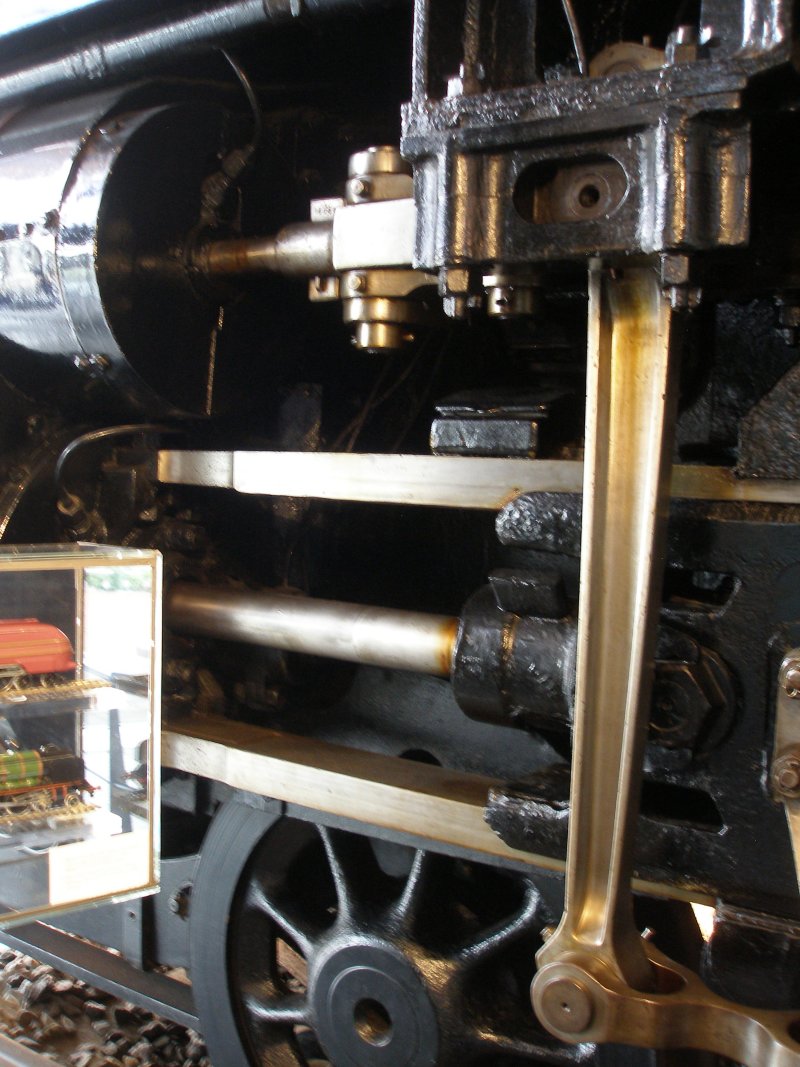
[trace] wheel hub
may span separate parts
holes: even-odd
[[[347,945],[328,957],[312,980],[309,992],[314,1011],[318,1039],[331,1061],[343,1067],[432,1067],[437,1062],[439,1031],[435,1012],[425,985],[418,972],[407,958],[387,945],[359,945]]]

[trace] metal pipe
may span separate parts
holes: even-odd
[[[289,276],[304,277],[333,273],[332,224],[304,222],[287,225],[273,237],[256,237],[214,241],[199,247],[192,256],[192,265],[202,273],[213,276],[274,272]]]
[[[181,632],[242,642],[300,653],[339,659],[357,663],[449,677],[458,628],[458,618],[309,598],[276,591],[250,592],[178,582],[173,585],[166,599],[165,616],[168,625]]]
[[[81,41],[65,52],[50,56],[34,65],[0,73],[0,98],[4,109],[14,108],[29,100],[56,97],[68,90],[78,92],[139,75],[155,59],[166,59],[170,61],[263,26],[284,24],[297,18],[347,10],[369,10],[386,5],[386,0],[230,0],[176,19],[162,17],[143,27],[124,34],[116,33]]]

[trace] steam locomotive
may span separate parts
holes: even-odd
[[[80,951],[80,972],[203,1031],[215,1066],[444,1067],[493,1064],[800,1064],[800,536],[800,14],[789,0],[139,0],[72,0],[50,21],[22,11],[0,43],[0,538],[8,544],[90,541],[161,549],[164,559],[162,891],[154,901],[59,919],[63,934],[31,926],[16,943],[43,959],[76,959],[74,932],[127,956]],[[713,908],[713,930],[702,937],[692,907]],[[163,976],[173,966],[189,971],[192,989]],[[27,756],[8,764],[26,781]]]

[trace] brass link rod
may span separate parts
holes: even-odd
[[[538,953],[539,970],[532,987],[536,1010],[544,1024],[560,1031],[562,1023],[574,1024],[575,1009],[552,992],[564,979],[550,980],[548,965],[571,956],[578,969],[600,969],[638,990],[651,987],[651,968],[633,919],[631,890],[632,849],[637,815],[663,561],[676,390],[670,359],[673,317],[654,266],[642,266],[617,272],[595,263],[590,269],[586,439],[578,644],[569,831],[564,915],[556,932]]]
[[[531,994],[537,1018],[554,1035],[564,1041],[619,1042],[646,1048],[698,1048],[754,1066],[800,1067],[800,1013],[759,1010],[734,1003],[709,991],[698,977],[662,955],[640,937],[633,920],[631,870],[663,558],[677,371],[670,353],[674,323],[654,269],[633,268],[616,275],[594,264],[590,270],[589,365],[587,375],[587,422],[576,697],[564,914],[556,932],[540,949]]]

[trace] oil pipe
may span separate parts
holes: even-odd
[[[30,100],[53,99],[72,93],[86,91],[140,75],[156,60],[173,62],[176,58],[201,51],[261,27],[276,26],[302,19],[348,11],[356,13],[379,10],[387,6],[387,0],[229,0],[179,17],[161,17],[128,32],[109,33],[74,42],[68,49],[16,69],[0,71],[0,98],[4,109],[13,109]]]

